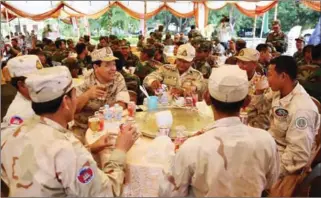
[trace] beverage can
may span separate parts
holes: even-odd
[[[193,106],[193,98],[191,97],[186,97],[185,100],[185,106]]]
[[[136,108],[136,104],[134,102],[130,102],[128,105],[128,116],[132,118],[136,117],[135,116]]]

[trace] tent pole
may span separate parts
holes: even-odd
[[[275,7],[274,20],[277,20],[278,6],[278,2]]]
[[[253,31],[253,38],[255,38],[256,34],[255,36],[256,30],[257,16],[256,14],[255,16],[254,24]]]
[[[266,15],[266,13],[264,13],[264,15],[262,17],[262,23],[261,28],[260,37],[261,39],[263,35],[264,21],[265,21],[264,18]]]
[[[143,35],[146,36],[147,32],[147,25],[146,18],[147,8],[147,4],[146,0],[144,0],[144,26]]]
[[[7,8],[5,8],[6,12],[6,18],[9,31],[9,38],[11,42],[11,28],[8,16],[8,12]]]

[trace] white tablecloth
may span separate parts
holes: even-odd
[[[125,179],[125,183],[123,188],[123,192],[122,196],[127,197],[157,197],[159,187],[160,179],[162,175],[163,165],[159,164],[149,163],[144,159],[146,153],[153,140],[145,137],[140,137],[129,151],[127,154],[127,166]],[[116,132],[119,127],[119,123],[109,123],[105,122],[105,127],[104,131],[95,134],[89,129],[87,130],[86,135],[86,141],[90,144],[97,140],[101,136],[109,131]],[[100,156],[102,163],[106,162],[112,151],[104,149],[104,151],[100,152]]]

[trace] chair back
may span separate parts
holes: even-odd
[[[321,104],[316,98],[312,97],[311,98],[313,102],[314,102],[318,109],[319,113],[320,115],[321,113]],[[316,136],[316,144],[319,146],[321,143],[321,125],[318,132],[318,134]]]

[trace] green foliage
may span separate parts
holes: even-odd
[[[126,38],[130,40],[132,44],[137,43],[137,34],[140,30],[140,21],[131,17],[120,8],[115,6],[99,18],[95,20],[89,18],[89,22],[92,36],[98,38],[102,35],[111,35],[111,30],[121,38]],[[321,14],[308,8],[298,1],[288,0],[281,0],[278,5],[278,17],[281,21],[283,31],[288,32],[293,27],[297,25],[302,26],[302,30],[307,29],[314,28]],[[254,18],[247,17],[237,10],[235,6],[229,4],[222,9],[218,10],[210,10],[208,23],[217,25],[222,17],[224,15],[230,17],[230,22],[234,28],[234,32],[238,32],[242,29],[252,29],[254,25]],[[167,10],[163,10],[158,14],[147,21],[148,32],[157,29],[158,25],[164,25],[164,31],[167,32],[170,25],[174,25],[177,29],[171,33],[183,31],[187,29],[190,25],[195,24],[195,18],[180,18],[173,15]],[[60,21],[59,24],[60,33],[66,37],[77,37],[77,33],[74,33],[72,25],[66,24]],[[275,7],[269,11],[269,26],[271,30],[271,24],[274,18]],[[84,35],[86,33],[82,20],[79,20],[80,35]],[[261,28],[263,16],[257,17],[257,23],[256,25],[257,29]],[[52,25],[57,23],[57,19],[49,19],[45,21],[45,25],[50,24]],[[42,33],[42,28],[38,33]],[[135,36],[129,36],[135,33]]]
[[[297,1],[289,0],[283,0],[278,2],[278,11],[277,18],[281,20],[282,28],[283,31],[287,32],[293,27],[297,25],[302,26],[302,30],[307,29],[314,28],[320,16],[320,13],[312,10],[301,3]],[[209,14],[209,23],[217,25],[222,17],[222,15],[230,16],[231,23],[235,23],[234,31],[238,31],[242,28],[251,29],[254,25],[254,18],[247,17],[237,10],[234,6],[229,4],[222,9],[215,11],[211,10]],[[271,30],[271,24],[274,19],[275,8],[272,8],[269,12],[269,27]],[[261,28],[263,16],[259,16],[257,19],[257,29]]]

